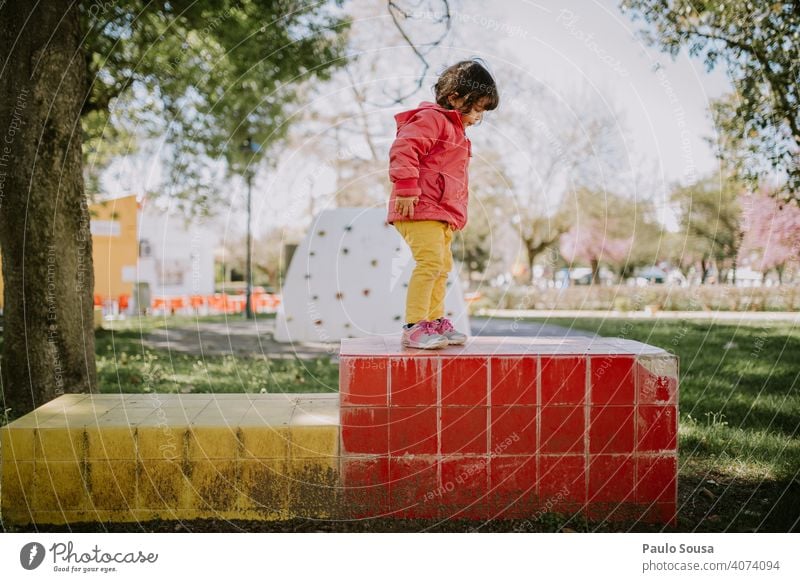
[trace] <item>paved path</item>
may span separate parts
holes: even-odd
[[[145,337],[145,344],[150,347],[197,355],[267,355],[271,358],[306,359],[328,355],[338,360],[339,342],[316,342],[280,343],[273,340],[276,319],[258,319],[254,322],[236,321],[213,323],[200,323],[155,330]],[[478,336],[557,336],[561,337],[572,336],[595,337],[593,333],[556,325],[533,322],[516,322],[512,319],[471,317],[471,334]]]

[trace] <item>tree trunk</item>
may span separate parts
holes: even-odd
[[[597,258],[592,258],[590,262],[592,272],[591,275],[591,284],[594,285],[599,282],[599,262]]]
[[[0,54],[8,58],[0,77],[0,228],[4,290],[3,350],[1,367],[4,400],[14,418],[63,393],[96,391],[96,379],[93,304],[94,279],[89,216],[83,184],[80,113],[87,89],[77,4],[68,0],[52,0],[34,3],[9,3],[0,9]]]
[[[700,260],[701,266],[701,284],[705,284],[707,279],[710,268],[710,264],[706,261],[705,257]]]

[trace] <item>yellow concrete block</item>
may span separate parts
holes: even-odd
[[[137,477],[137,499],[136,508],[141,509],[150,509],[159,510],[191,507],[191,497],[189,493],[189,482],[183,471],[182,463],[169,461],[145,459],[138,462]]]
[[[137,455],[139,460],[164,460],[180,462],[183,457],[185,433],[189,429],[185,427],[157,426],[145,426],[139,425],[136,430]]]
[[[35,444],[35,460],[40,461],[64,461],[81,462],[85,457],[85,432],[83,428],[72,429],[62,428],[41,428],[36,431]]]
[[[130,510],[135,508],[136,502],[136,460],[118,461],[96,460],[89,463],[87,469],[89,488],[93,507],[98,510]]]
[[[239,466],[236,460],[216,460],[214,461],[192,461],[191,466],[191,474],[189,479],[194,500],[193,504],[198,510],[221,511],[235,511],[240,491],[239,474]]]
[[[7,425],[10,428],[20,429],[25,428],[38,428],[48,420],[53,417],[55,413],[51,410],[45,411],[37,409],[15,420]]]
[[[33,508],[36,512],[44,510],[51,511],[58,510],[62,511],[73,510],[79,510],[91,508],[91,502],[82,469],[82,463],[66,461],[51,461],[45,462],[36,460],[34,469]]]
[[[128,460],[132,461],[136,459],[135,428],[124,426],[94,426],[86,426],[87,453],[86,458],[90,461],[105,459],[120,460]]]
[[[130,510],[71,510],[69,511],[38,511],[29,516],[27,522],[20,522],[16,521],[18,516],[15,514],[13,523],[34,523],[38,525],[61,525],[73,523],[86,523],[84,522],[106,523],[139,522],[135,512]],[[21,515],[19,517],[25,517]]]
[[[189,459],[195,460],[214,459],[226,459],[233,460],[237,458],[238,442],[236,432],[236,427],[202,426],[192,426],[188,434],[188,451]]]
[[[240,455],[242,459],[264,459],[275,458],[284,460],[288,458],[289,452],[290,435],[288,427],[258,426],[241,427],[238,433],[241,443]]]
[[[298,458],[313,457],[338,457],[339,431],[338,426],[290,426],[290,458],[294,459]]]
[[[289,487],[290,479],[287,473],[286,461],[279,459],[254,459],[240,461],[241,470],[240,475],[241,491],[238,504],[243,519],[263,519],[268,520],[289,519]]]
[[[288,464],[290,479],[289,506],[292,517],[320,518],[329,517],[335,512],[339,490],[338,467],[338,459],[318,457],[316,458],[292,459]]]
[[[0,477],[2,492],[1,498],[4,520],[7,512],[18,512],[29,513],[33,501],[34,479],[34,461],[15,461],[3,458]]]
[[[193,407],[173,406],[165,406],[154,409],[153,412],[139,421],[138,426],[170,426],[179,427],[188,426],[194,418],[198,416],[202,409]]]
[[[4,462],[16,460],[34,460],[35,448],[35,430],[31,428],[10,428],[6,426],[0,429],[0,453]]]

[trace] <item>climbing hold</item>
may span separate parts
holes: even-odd
[[[321,321],[323,320],[316,320],[315,322],[314,320],[314,325],[321,326],[323,322]]]
[[[320,236],[324,236],[326,234],[325,231],[319,231],[318,234]]]
[[[378,265],[378,260],[376,259],[372,259],[371,264],[374,267]]]
[[[352,225],[346,225],[345,228],[346,231],[351,231],[352,229]]]
[[[343,254],[348,254],[349,252],[350,251],[346,248],[343,248],[342,251]]]
[[[341,300],[343,297],[343,293],[341,292],[337,292],[336,294],[336,298]]]
[[[364,289],[362,292],[364,296],[369,296],[370,293],[370,289]]]

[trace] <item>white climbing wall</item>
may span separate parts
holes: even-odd
[[[394,227],[386,222],[386,210],[382,208],[338,208],[321,212],[312,223],[308,233],[293,255],[281,292],[281,304],[277,314],[275,339],[280,342],[330,342],[352,337],[400,335],[405,316],[405,302],[407,287],[414,265],[410,249]],[[445,314],[459,331],[469,334],[469,321],[461,286],[455,266],[449,276],[445,305]]]

